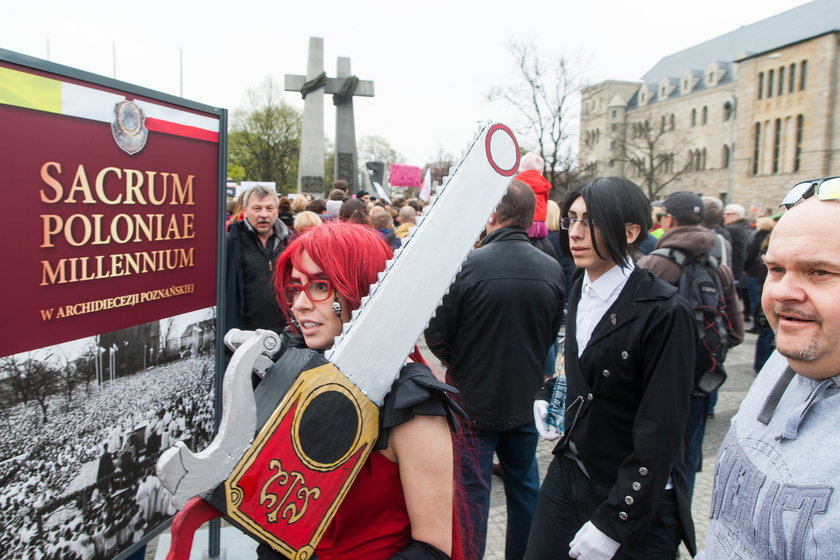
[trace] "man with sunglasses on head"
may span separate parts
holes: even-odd
[[[840,447],[840,248],[840,177],[802,182],[793,187],[781,204],[789,209],[774,227],[764,261],[768,270],[762,296],[763,310],[776,335],[776,350],[760,372],[739,409],[718,452],[707,542],[702,559],[733,558],[763,560],[769,558],[840,558],[840,472],[836,450]]]

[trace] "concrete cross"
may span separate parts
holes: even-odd
[[[307,71],[306,76],[285,74],[285,91],[300,91],[305,100],[302,126],[301,147],[298,180],[298,191],[324,196],[324,133],[323,94],[332,94],[336,110],[336,143],[335,178],[347,181],[351,191],[357,190],[357,163],[354,118],[352,100],[354,96],[374,97],[373,81],[360,80],[350,73],[350,58],[338,57],[337,78],[327,78],[323,68],[323,38],[310,37]]]

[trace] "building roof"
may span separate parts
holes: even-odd
[[[703,70],[712,61],[732,61],[748,57],[835,31],[840,30],[840,3],[836,0],[816,0],[752,24],[740,28],[718,37],[663,58],[641,78],[647,84],[654,84],[664,77],[679,77],[687,70]]]

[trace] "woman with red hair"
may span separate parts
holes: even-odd
[[[445,393],[455,390],[435,379],[425,364],[411,361],[403,367],[380,411],[380,432],[375,449],[369,457],[316,549],[317,560],[377,559],[436,560],[462,557],[459,532],[454,521],[453,445],[450,429],[456,426],[453,411],[460,412]],[[367,292],[393,252],[373,228],[350,222],[329,222],[319,227],[306,230],[289,245],[278,261],[275,285],[281,305],[297,344],[319,351],[328,350]],[[262,543],[257,551],[261,560],[283,558]],[[419,390],[428,396],[423,402],[403,404],[409,394],[416,395]]]

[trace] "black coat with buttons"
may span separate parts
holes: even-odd
[[[576,315],[581,293],[582,279],[576,282],[570,301],[565,347],[565,363],[567,382],[565,434],[553,453],[563,455],[571,438],[596,491],[605,498],[590,518],[596,527],[620,543],[636,544],[655,515],[670,476],[673,483],[686,547],[694,555],[694,533],[683,463],[683,442],[692,387],[697,333],[691,310],[677,296],[677,290],[646,271],[635,268],[617,299],[594,329],[592,336],[579,359],[576,337]]]

